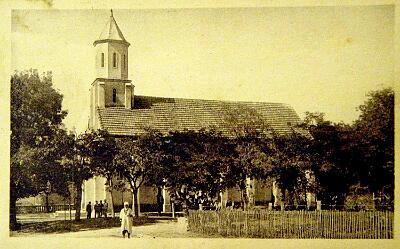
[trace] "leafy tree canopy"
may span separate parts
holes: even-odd
[[[394,90],[389,88],[379,90],[370,92],[367,99],[363,104],[359,106],[360,114],[359,118],[355,121],[354,126],[356,136],[357,144],[363,156],[360,160],[359,166],[360,178],[362,186],[368,186],[373,191],[386,192],[393,197],[394,181]]]
[[[48,180],[54,186],[60,183],[55,176],[59,169],[59,165],[57,161],[59,154],[59,148],[57,145],[57,139],[61,131],[62,125],[62,120],[68,113],[61,108],[63,96],[56,91],[52,86],[52,76],[50,72],[39,76],[36,70],[29,70],[31,71],[17,72],[11,77],[11,193],[17,195],[13,198],[21,198],[38,193],[44,190],[47,186]]]
[[[59,162],[60,148],[57,143],[58,139],[63,127],[62,120],[68,113],[62,109],[62,102],[63,96],[54,89],[52,85],[52,76],[50,72],[40,75],[34,69],[29,71],[15,72],[11,77],[11,116],[11,143],[10,150],[11,154],[10,173],[10,196],[11,226],[16,225],[15,210],[15,203],[17,199],[37,194],[49,190],[49,186],[54,191],[65,194],[66,184],[63,180]]]

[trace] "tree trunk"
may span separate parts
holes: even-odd
[[[161,216],[163,202],[164,202],[162,195],[162,187],[158,186],[157,189],[157,198],[156,196],[157,200],[156,199],[157,203],[157,211],[159,216]]]
[[[243,211],[247,210],[248,206],[248,197],[246,191],[246,189],[241,188],[241,193],[242,205],[243,203],[242,209]]]
[[[288,190],[287,197],[288,197],[287,200],[287,206],[289,210],[293,207],[294,201],[293,203],[294,197],[294,190]]]
[[[16,205],[17,197],[16,199],[12,193],[11,192],[10,199],[10,222],[9,226],[10,230],[15,230],[19,227],[18,226],[16,215]]]
[[[109,190],[110,196],[110,200],[111,216],[114,217],[115,217],[114,202],[114,196],[113,198],[112,190]]]
[[[74,205],[75,207],[75,221],[80,221],[81,215],[80,216],[81,212],[80,214],[81,209],[82,191],[82,185],[83,181],[79,181],[75,183],[76,187],[75,185],[76,191],[77,191]]]
[[[307,193],[308,192],[304,191],[304,198],[307,211],[308,209],[309,211],[309,207],[307,197]]]
[[[139,206],[138,199],[138,188],[134,188],[133,190],[132,188],[133,198],[133,205],[134,213],[135,217],[139,217],[139,213],[138,206]]]
[[[241,201],[243,205],[242,208],[243,212],[245,210],[247,210],[248,199],[246,187],[246,178],[244,178],[241,182],[239,186],[240,187],[241,195]]]
[[[186,197],[185,200],[185,207],[184,211],[185,213],[185,217],[188,217],[189,213],[190,202]]]
[[[281,208],[281,210],[284,210],[286,205],[286,198],[287,200],[286,195],[286,189],[284,188],[281,189],[282,193]]]
[[[108,187],[110,195],[110,199],[111,215],[113,217],[115,217],[114,204],[113,194],[112,187],[113,187],[112,176],[111,177],[108,181]]]

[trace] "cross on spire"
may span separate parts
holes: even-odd
[[[110,12],[111,10],[111,17],[113,17],[113,10],[111,8]]]

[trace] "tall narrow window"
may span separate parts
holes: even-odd
[[[113,67],[116,68],[117,66],[117,55],[114,51],[113,56]]]
[[[124,53],[123,58],[123,68],[126,69],[126,57]]]
[[[113,94],[112,98],[113,100],[112,99],[113,103],[116,103],[116,89],[113,89]]]
[[[125,69],[125,54],[122,61],[122,68]]]
[[[104,67],[104,53],[101,53],[101,67]]]

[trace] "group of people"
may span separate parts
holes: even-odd
[[[101,199],[100,202],[96,201],[95,200],[94,209],[95,213],[94,218],[104,217],[107,218],[108,204],[106,200],[104,200],[104,204]],[[93,209],[90,200],[86,207],[87,217],[87,219],[90,219],[92,215],[92,211]]]

